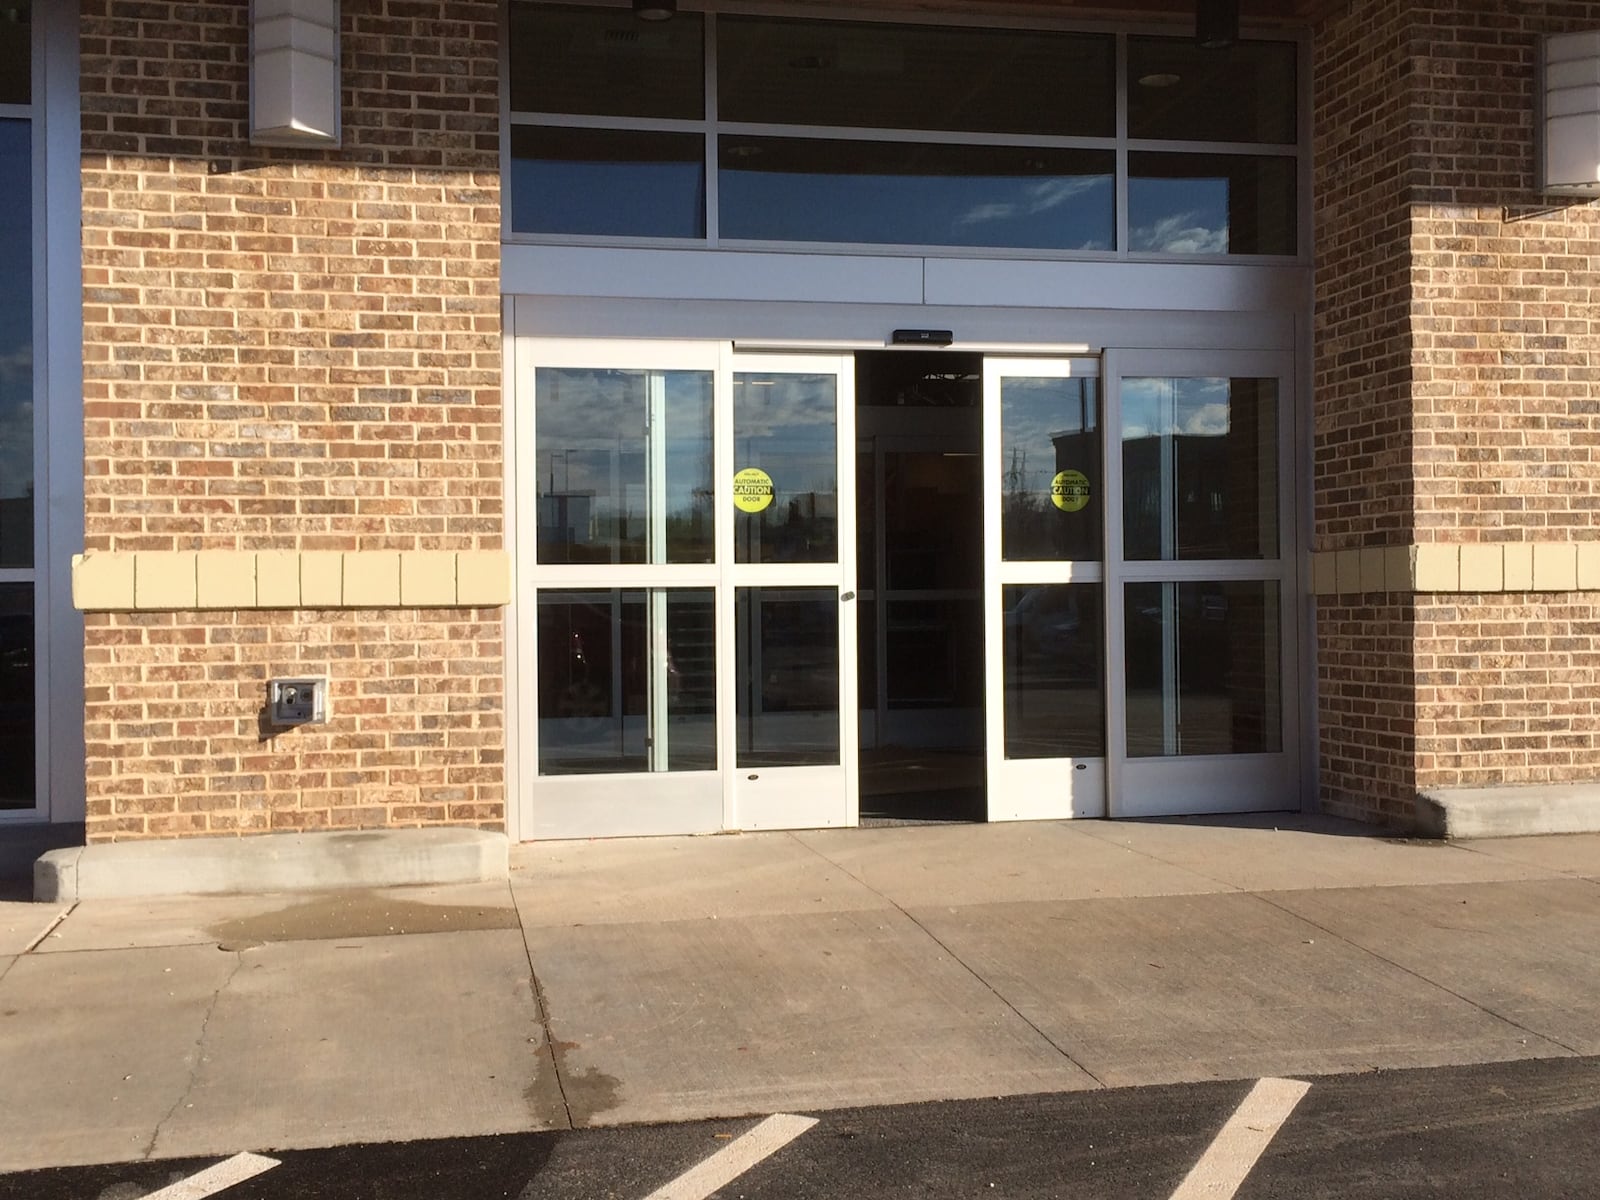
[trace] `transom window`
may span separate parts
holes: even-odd
[[[509,234],[583,241],[982,248],[1105,257],[1295,256],[1300,252],[1296,43],[1247,40],[1225,50],[1200,49],[1188,39],[1093,32],[681,12],[669,22],[641,22],[626,8],[515,1],[511,8]]]

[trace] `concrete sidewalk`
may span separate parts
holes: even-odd
[[[1600,1053],[1600,834],[1453,844],[1392,841],[1343,822],[1285,816],[1273,819],[926,827],[535,845],[513,849],[511,883],[347,893],[85,901],[72,908],[0,903],[0,1170],[158,1157],[1185,1081]]]

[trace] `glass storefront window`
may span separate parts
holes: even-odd
[[[0,104],[27,105],[31,100],[31,16],[29,3],[9,4],[0,11]]]
[[[512,109],[519,111],[597,116],[698,119],[704,115],[703,17],[694,11],[679,12],[671,22],[643,23],[627,8],[517,2],[510,5],[510,94]]]
[[[1224,49],[1200,47],[1190,39],[1131,37],[1128,44],[1129,134],[1137,139],[1291,145],[1297,141],[1296,45],[1286,42],[1242,41]]]
[[[1279,556],[1278,391],[1276,379],[1220,378],[1127,378],[1122,383],[1123,524],[1125,557],[1131,561],[1274,559]]]
[[[31,567],[33,563],[34,424],[32,274],[31,121],[0,118],[0,567]]]
[[[713,560],[712,469],[712,376],[711,372],[542,367],[535,372],[535,468],[538,497],[538,562],[543,563],[705,563]]]
[[[1103,587],[1097,583],[1003,587],[1005,755],[1011,759],[1103,757],[1106,731],[1102,603]]]
[[[837,375],[829,373],[739,372],[733,378],[733,434],[735,465],[735,561],[739,563],[817,563],[838,561]]]
[[[1168,582],[1125,584],[1125,630],[1127,754],[1131,758],[1188,755],[1270,753],[1282,750],[1281,654],[1278,583],[1269,581],[1217,582]]]
[[[719,112],[723,121],[1068,136],[1111,136],[1115,130],[1115,41],[1109,35],[922,25],[731,16],[719,19]]]
[[[1249,40],[1223,51],[1197,49],[1189,38],[1129,36],[1125,63],[1111,33],[685,12],[669,23],[641,23],[625,8],[514,2],[511,6],[510,106],[513,113],[506,187],[511,231],[538,235],[1020,250],[1049,254],[1292,255],[1298,254],[1298,44]],[[1119,103],[1127,110],[1127,130],[1118,130]],[[1119,245],[1119,215],[1131,232]]]
[[[716,769],[715,638],[715,601],[712,589],[548,590],[539,593],[537,627],[539,651],[538,714],[539,773],[545,775],[707,771]]]
[[[35,763],[34,585],[30,584],[0,584],[0,762],[6,765],[0,773],[0,810],[30,808],[34,805]]]
[[[1006,247],[1090,251],[1111,251],[1115,243],[1114,156],[1110,151],[1045,148],[739,136],[724,135],[719,142],[720,233],[726,238],[810,242]]]
[[[735,603],[737,743],[736,760],[738,768],[839,764],[840,760],[839,661],[839,597],[836,589],[808,587],[738,588]]]
[[[1178,154],[1134,152],[1129,155],[1129,249],[1138,252],[1190,255],[1294,255],[1297,249],[1297,162],[1294,158],[1227,154]]]
[[[510,189],[513,228],[557,234],[687,238],[704,237],[704,138],[693,134],[519,125],[511,130]]]
[[[1002,555],[1006,561],[1096,561],[1102,557],[1103,535],[1102,459],[1098,379],[1007,376],[1001,380]]]

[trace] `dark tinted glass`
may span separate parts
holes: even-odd
[[[0,764],[0,810],[30,808],[35,804],[35,724],[33,584],[0,584]]]
[[[1297,140],[1296,79],[1296,45],[1282,42],[1241,42],[1227,49],[1205,49],[1187,39],[1134,38],[1129,41],[1129,128],[1131,137],[1150,139],[1291,144]]]
[[[654,772],[716,769],[714,593],[709,589],[541,591],[538,602],[539,702],[539,772],[544,775]],[[665,642],[664,658],[651,653],[656,642]]]
[[[1127,755],[1145,757],[1279,752],[1282,748],[1281,667],[1278,584],[1274,582],[1205,582],[1127,583],[1125,622]]]
[[[769,766],[838,764],[840,757],[838,591],[820,588],[739,588],[735,594],[736,656],[737,766],[741,768]]]
[[[27,3],[12,3],[0,8],[0,104],[28,104],[31,100],[31,6]]]
[[[1104,663],[1102,643],[1101,584],[1064,584],[1003,587],[1005,754],[1012,759],[1076,757],[1102,757],[1105,753]]]
[[[838,591],[824,587],[742,587],[734,595],[734,645],[739,646],[734,683],[738,713],[738,766],[811,766],[838,762]]]
[[[1114,39],[1105,35],[728,16],[718,20],[719,114],[727,121],[1078,136],[1111,136],[1115,131]]]
[[[722,235],[726,238],[884,244],[979,246],[1075,250],[1114,249],[1114,157],[1109,151],[743,137],[721,137],[719,177]]]
[[[519,126],[512,130],[510,183],[513,229],[518,232],[695,238],[704,237],[704,139],[698,135],[609,130]]]
[[[640,22],[628,8],[606,8],[514,3],[510,13],[510,101],[514,111],[613,116],[698,119],[704,115],[703,28],[701,14],[682,11],[669,22]]]
[[[1130,249],[1137,251],[1200,255],[1251,254],[1293,255],[1297,248],[1296,215],[1296,159],[1245,155],[1198,155],[1131,153],[1129,189]]]
[[[31,155],[30,121],[0,119],[0,567],[27,567],[33,564],[34,424],[33,417]]]

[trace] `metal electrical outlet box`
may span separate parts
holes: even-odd
[[[268,684],[268,707],[270,723],[276,726],[290,726],[323,723],[327,716],[327,680],[323,678],[301,678],[297,679],[271,679]]]

